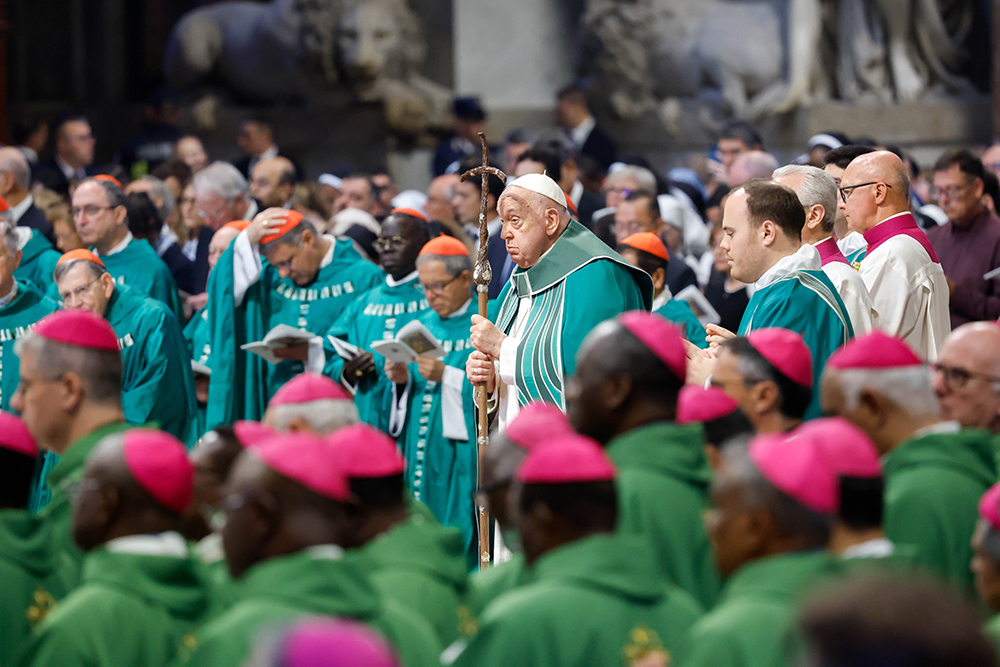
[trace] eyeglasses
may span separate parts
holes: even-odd
[[[930,191],[932,198],[940,200],[942,196],[946,197],[948,199],[955,199],[973,183],[965,183],[965,184],[940,188],[932,185]]]
[[[617,187],[613,187],[609,188],[605,188],[604,193],[605,195],[611,192],[614,192],[620,194],[622,198],[627,198],[631,193],[632,195],[633,190],[629,188]]]
[[[1000,377],[974,371],[954,366],[949,366],[939,363],[935,363],[931,365],[931,370],[942,375],[946,384],[955,389],[961,389],[965,387],[972,378],[977,377],[983,378],[994,384],[994,389],[1000,390]]]
[[[874,185],[882,184],[891,189],[892,186],[878,181],[870,182],[849,186],[839,188],[840,195],[843,202],[846,204],[848,199],[853,191],[859,188]]]
[[[82,299],[90,290],[93,285],[100,280],[100,278],[96,278],[85,284],[73,289],[72,291],[64,293],[60,293],[60,297],[64,304],[74,303]]]
[[[75,207],[71,208],[71,214],[74,219],[78,219],[81,215],[85,215],[88,217],[92,217],[104,210],[111,210],[117,207],[109,206],[99,206],[90,204],[83,207]]]
[[[453,278],[447,281],[424,285],[424,293],[442,293],[446,287],[456,281],[460,276],[454,276]]]
[[[380,252],[385,252],[391,249],[400,248],[406,245],[408,239],[398,236],[394,236],[389,238],[378,238],[373,244],[375,249]]]

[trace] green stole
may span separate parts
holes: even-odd
[[[18,268],[14,270],[14,277],[19,280],[33,283],[44,294],[54,283],[53,274],[55,266],[61,255],[42,234],[35,230],[31,230],[32,234],[27,243],[21,248],[22,258]]]
[[[44,296],[34,284],[18,280],[16,285],[17,293],[12,301],[0,309],[0,409],[9,410],[9,403],[19,384],[19,358],[14,350],[15,342],[30,331],[37,321],[58,309],[58,304]]]
[[[180,299],[176,285],[169,270],[147,241],[143,239],[133,239],[122,251],[100,257],[107,270],[115,279],[116,284],[129,286],[133,289],[165,304],[170,311],[175,315],[180,323],[185,323],[183,305]]]
[[[564,407],[564,383],[573,365],[572,360],[584,336],[597,324],[624,311],[639,309],[649,310],[652,302],[652,283],[648,274],[632,266],[581,224],[573,220],[548,252],[530,269],[516,268],[498,298],[499,311],[493,322],[507,334],[514,325],[522,296],[530,299],[530,313],[520,334],[516,365],[516,382],[519,404],[523,406],[536,399]],[[567,294],[567,283],[573,273],[606,260],[616,265],[612,275],[595,273],[595,280]],[[578,321],[565,316],[571,301],[585,300],[591,317]],[[621,290],[621,298],[615,299],[614,289]],[[633,284],[627,285],[626,275],[630,276]]]

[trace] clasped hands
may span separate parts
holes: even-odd
[[[479,315],[472,315],[470,333],[470,341],[475,350],[470,355],[466,365],[466,371],[469,381],[475,384],[485,383],[488,394],[494,392],[496,388],[496,375],[494,362],[499,359],[502,343],[508,337],[487,319]]]

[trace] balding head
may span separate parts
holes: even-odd
[[[284,157],[278,157],[261,160],[253,167],[249,186],[251,194],[262,204],[262,208],[283,207],[291,197],[294,188],[295,176],[295,168],[291,161]]]
[[[1000,327],[994,322],[974,322],[957,327],[945,340],[940,352],[937,364],[933,367],[932,382],[940,404],[942,417],[949,420],[957,420],[965,428],[981,428],[996,433],[1000,432]]]
[[[767,152],[756,150],[751,150],[741,154],[735,159],[729,172],[729,185],[734,188],[741,186],[752,179],[763,178],[768,179],[779,166],[775,157]]]
[[[13,147],[0,148],[0,195],[6,198],[14,206],[27,192],[30,185],[30,168],[27,161],[20,149]],[[16,197],[11,197],[12,193]],[[18,199],[16,195],[21,195]]]
[[[909,211],[909,177],[907,168],[898,156],[888,151],[877,151],[859,156],[849,164],[842,177],[840,187],[841,200],[838,207],[845,212],[850,230],[862,233],[893,215]]]

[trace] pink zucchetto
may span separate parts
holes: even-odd
[[[101,351],[119,351],[118,340],[113,328],[105,319],[83,309],[65,309],[56,311],[43,318],[35,325],[33,332],[44,339],[76,347]]]
[[[793,382],[799,385],[811,388],[813,384],[813,365],[811,352],[800,335],[789,330],[780,328],[765,328],[751,332],[747,337],[748,342],[774,367]]]
[[[352,400],[349,394],[337,383],[325,376],[309,372],[303,372],[285,383],[273,396],[267,405],[272,406],[307,403],[320,400]]]
[[[989,488],[981,498],[978,508],[980,516],[996,531],[1000,531],[1000,482]]]
[[[683,382],[686,378],[686,352],[682,335],[678,327],[663,317],[649,312],[636,310],[626,312],[616,318],[618,322],[643,343],[668,369],[672,374]]]
[[[534,401],[523,407],[502,433],[506,438],[523,449],[530,451],[535,446],[555,439],[573,433],[572,429],[565,414],[552,404],[539,401]]]
[[[831,355],[826,363],[828,367],[840,369],[884,369],[917,366],[922,365],[923,361],[903,340],[876,330],[868,334],[851,340]]]
[[[161,505],[179,514],[184,512],[191,503],[193,495],[194,469],[183,444],[175,437],[167,433],[151,429],[137,428],[124,433],[122,454],[127,467],[135,481]]]
[[[815,441],[793,432],[789,434],[774,434],[760,435],[751,440],[748,450],[750,459],[760,472],[773,486],[805,507],[821,513],[832,514],[838,508],[839,488],[837,476],[825,457],[822,450]]]
[[[5,411],[0,411],[0,448],[37,459],[39,453],[36,441],[20,417]]]
[[[793,432],[801,438],[807,438],[816,443],[837,475],[858,478],[873,478],[881,476],[882,469],[877,449],[866,433],[842,418],[823,418],[807,421]]]
[[[248,450],[274,471],[296,482],[322,496],[341,502],[348,500],[350,496],[348,480],[338,460],[327,443],[317,435],[305,432],[283,433],[248,446]]]
[[[381,431],[365,424],[356,424],[342,427],[325,439],[337,459],[346,477],[354,479],[380,478],[402,474],[407,464],[399,452],[395,440]]]
[[[583,436],[571,434],[533,448],[528,453],[516,472],[516,478],[523,483],[540,484],[551,484],[611,481],[615,479],[615,467],[597,442]]]
[[[717,387],[706,388],[693,385],[686,385],[679,391],[676,420],[678,424],[704,423],[721,418],[736,412],[739,408],[737,401]]]

